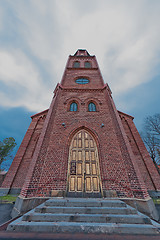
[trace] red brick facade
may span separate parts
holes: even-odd
[[[133,122],[133,117],[116,110],[108,84],[104,84],[95,56],[90,56],[87,51],[80,50],[73,56],[69,56],[66,68],[61,83],[57,85],[52,102],[49,109],[41,113],[32,116],[32,121],[2,186],[4,188],[21,188],[21,196],[28,197],[47,197],[51,195],[51,191],[56,190],[65,192],[67,188],[67,177],[69,148],[72,138],[77,131],[83,128],[87,130],[94,138],[97,144],[99,157],[100,172],[103,191],[111,190],[115,190],[119,197],[137,198],[142,199],[147,198],[148,194],[147,190],[160,190],[160,177],[147,151]],[[89,84],[79,84],[75,82],[78,77],[89,79]],[[92,101],[96,106],[97,111],[93,112],[88,112],[88,104]],[[78,111],[70,111],[70,105],[73,101],[77,103]],[[79,67],[74,67],[74,61],[79,61]],[[85,62],[89,62],[92,67],[85,67]]]

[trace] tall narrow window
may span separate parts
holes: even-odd
[[[70,111],[77,111],[78,108],[77,103],[73,102],[70,104]]]
[[[86,61],[84,65],[86,69],[87,68],[91,68],[91,63],[87,61]]]
[[[79,68],[80,66],[80,62],[79,61],[75,61],[73,65],[74,68]]]
[[[88,106],[88,111],[93,112],[97,111],[96,110],[96,105],[92,102],[90,102]]]

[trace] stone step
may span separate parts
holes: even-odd
[[[115,214],[119,215],[120,214],[122,215],[127,214],[125,215],[132,214],[137,214],[137,213],[136,209],[132,208],[116,207],[81,207],[49,207],[42,205],[44,206],[36,207],[35,212],[44,213],[69,213],[73,214],[77,213],[82,214]]]
[[[29,232],[45,232],[50,233],[48,232],[61,233],[67,232],[70,233],[98,233],[119,234],[147,234],[145,235],[154,234],[159,234],[159,232],[157,228],[152,225],[144,224],[126,224],[106,223],[95,223],[63,222],[27,222],[21,221],[22,219],[20,218],[15,221],[9,225],[7,229],[8,231]]]
[[[23,216],[8,225],[7,231],[34,232],[52,232],[56,233],[61,232],[78,233],[91,233],[128,234],[159,234],[160,224],[156,225],[151,219],[140,213],[135,209],[118,200],[94,199],[53,198],[49,200],[27,213]]]
[[[47,200],[45,203],[46,206],[58,206],[75,207],[126,207],[126,204],[123,202],[119,200],[110,200],[92,199],[75,199],[71,198],[65,199],[58,199],[54,198],[54,199]]]
[[[137,215],[126,215],[102,214],[96,214],[96,218],[94,214],[52,214],[44,213],[46,214],[39,213],[35,213],[33,214],[25,214],[22,219],[22,221],[35,222],[85,222],[108,223],[117,223],[136,224],[151,224],[150,218]]]

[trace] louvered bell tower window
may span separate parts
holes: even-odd
[[[74,68],[80,68],[80,62],[79,61],[75,61],[73,65]]]
[[[91,63],[87,61],[86,61],[84,65],[86,69],[87,68],[91,68]]]

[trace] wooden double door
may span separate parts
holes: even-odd
[[[68,172],[68,192],[73,197],[75,192],[76,194],[74,195],[81,196],[79,195],[85,196],[85,194],[91,195],[100,194],[101,190],[99,162],[97,147],[96,143],[93,137],[86,130],[82,129],[77,133],[74,136],[71,142],[70,148],[69,151]]]

